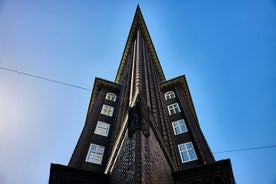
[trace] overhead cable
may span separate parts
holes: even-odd
[[[83,90],[92,91],[91,89],[87,88],[72,84],[63,82],[61,81],[56,80],[44,77],[41,76],[28,73],[16,70],[4,67],[1,67],[0,65],[0,69],[5,70],[11,72],[13,72],[19,74],[28,76],[43,80],[44,80],[55,83],[68,86],[81,89]]]
[[[220,151],[213,152],[213,154],[227,153],[232,152],[246,151],[255,150],[262,149],[275,148],[276,146],[276,145],[267,145],[269,146],[264,146],[254,147],[246,148],[234,149],[230,150]]]

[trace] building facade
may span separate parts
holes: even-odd
[[[181,76],[170,80],[166,80],[141,12],[138,5],[116,77],[115,82],[108,81],[96,77],[91,97],[85,124],[68,165],[51,164],[49,183],[131,183],[135,184],[168,183],[191,184],[196,183],[231,184],[235,183],[232,171],[230,160],[215,161],[214,157],[200,128],[185,76]]]

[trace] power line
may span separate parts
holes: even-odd
[[[80,89],[90,91],[92,91],[92,89],[87,88],[72,84],[63,82],[61,81],[56,80],[44,77],[37,75],[32,74],[25,72],[19,71],[17,70],[4,67],[1,67],[0,65],[0,69],[15,73],[31,77],[38,79],[45,80],[49,82],[58,83],[56,84],[64,85]],[[117,96],[121,98],[129,101],[129,98],[124,97],[120,96]],[[107,93],[99,92],[100,93],[106,94]]]
[[[72,84],[63,82],[61,81],[56,80],[44,77],[41,76],[28,73],[16,70],[4,67],[1,67],[0,65],[0,69],[15,73],[31,77],[39,79],[44,80],[55,83],[68,86],[84,90],[91,91],[92,91],[91,89],[87,88]]]
[[[44,80],[55,83],[62,85],[64,85],[80,89],[90,91],[92,91],[92,89],[87,88],[72,84],[48,78],[37,75],[32,74],[16,70],[0,66],[0,69],[15,73],[31,77],[39,79]],[[266,146],[255,147],[247,148],[234,149],[230,150],[220,151],[213,152],[213,154],[217,154],[226,153],[235,152],[246,151],[262,149],[275,148],[276,146],[276,145],[270,145]],[[123,98],[125,97],[120,97]],[[128,98],[127,100],[129,100]]]
[[[232,152],[246,151],[255,150],[262,149],[275,148],[276,146],[276,145],[270,145],[266,146],[254,147],[248,148],[244,148],[236,149],[221,151],[213,152],[213,154],[227,153]]]

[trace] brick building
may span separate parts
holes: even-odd
[[[170,80],[166,80],[142,15],[138,5],[126,44],[116,78],[114,83],[96,77],[84,127],[68,165],[51,164],[49,184],[68,183],[121,183],[150,184],[154,183],[201,184],[234,184],[234,180],[230,160],[215,161],[211,151],[200,128],[185,76],[181,76]]]

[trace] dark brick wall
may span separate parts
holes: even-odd
[[[155,137],[153,132],[150,128],[150,135],[147,139],[142,132],[138,130],[131,139],[126,136],[123,145],[111,174],[111,183],[122,183],[135,184],[139,183],[146,184],[155,184],[164,183],[168,184],[173,183],[172,174],[171,176],[172,171],[158,142]]]
[[[152,130],[150,128],[150,136],[147,138],[142,134],[141,138],[142,150],[142,181],[143,184],[159,184],[164,183],[168,184],[173,183],[172,177],[171,172],[172,174],[172,171],[159,144],[159,143],[156,139],[154,134]]]
[[[208,164],[203,165],[189,169],[183,170],[176,172],[173,173],[174,181],[175,184],[235,184],[235,182],[232,170],[230,159],[225,159],[227,160],[222,160],[218,161]]]
[[[135,169],[134,171],[135,159],[135,146],[137,146],[136,143],[136,135],[135,133],[131,140],[129,137],[128,139],[127,133],[126,135],[123,144],[118,156],[114,167],[111,174],[111,183],[126,183],[131,184],[135,183],[134,181]]]

